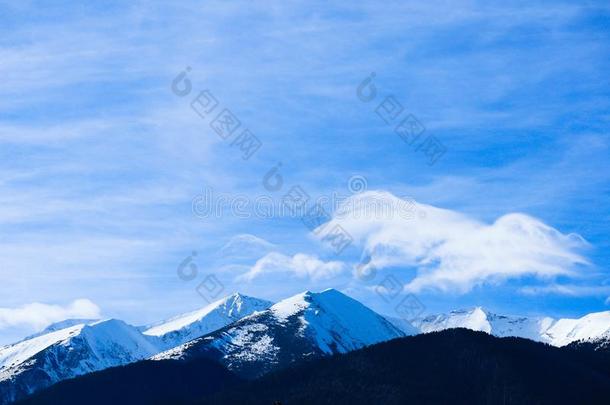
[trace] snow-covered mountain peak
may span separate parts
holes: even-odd
[[[529,317],[505,315],[499,315],[480,307],[452,311],[447,314],[432,315],[413,322],[415,326],[419,328],[421,332],[425,333],[452,328],[465,328],[473,330],[486,332],[499,337],[510,336],[521,337],[539,341],[549,341],[543,337],[544,332],[555,322],[552,318],[544,317]]]
[[[610,311],[603,311],[589,314],[577,319],[560,319],[547,329],[542,336],[542,340],[556,346],[563,346],[576,341],[583,340],[597,340],[602,339],[610,334]]]
[[[116,347],[121,347],[125,353],[126,361],[131,361],[152,356],[157,353],[159,349],[154,342],[142,335],[138,328],[128,324],[121,320],[115,319],[107,319],[83,325],[80,335],[87,341],[90,348],[93,349],[97,357],[105,362],[108,356],[110,364],[116,364]],[[113,347],[109,347],[109,342],[111,342]]]
[[[270,307],[270,309],[278,319],[284,319],[299,313],[308,308],[317,308],[318,310],[323,307],[329,311],[341,309],[341,306],[348,305],[351,301],[358,302],[336,290],[331,288],[318,293],[312,292],[308,290],[283,300]]]
[[[301,324],[301,329],[313,337],[317,341],[317,345],[324,353],[347,352],[356,348],[405,335],[402,331],[386,319],[352,298],[334,289],[328,289],[318,293],[306,291],[279,302],[270,308],[270,312],[281,322],[285,322],[291,317],[296,316]]]
[[[413,322],[422,332],[426,333],[445,329],[462,327],[473,330],[491,333],[492,328],[488,318],[489,313],[481,307],[475,307],[468,309],[455,310],[445,314],[431,315]]]
[[[306,291],[280,301],[269,308],[270,310],[276,318],[282,320],[299,313],[310,306],[313,300],[314,293],[310,291]]]
[[[401,330],[383,317],[357,301],[332,288],[318,293],[306,291],[283,300],[273,305],[267,310],[255,313],[202,338],[193,340],[153,357],[154,360],[168,359],[187,360],[200,356],[217,359],[240,375],[249,377],[261,375],[278,367],[282,367],[302,359],[351,351],[373,344],[405,336]]]
[[[271,302],[238,293],[234,293],[197,310],[171,318],[148,327],[143,328],[143,334],[157,340],[159,345],[163,350],[178,346],[189,341],[200,337],[258,311],[262,311],[272,306]]]
[[[491,333],[492,327],[488,319],[489,313],[481,307],[476,307],[469,310],[464,311],[460,313],[458,312],[452,312],[450,315],[449,324],[459,324],[460,322],[467,328],[475,330],[483,331],[487,333]]]
[[[266,309],[273,304],[272,302],[252,297],[238,293],[234,293],[223,300],[218,306],[219,308],[223,308],[230,317],[233,318],[238,319],[257,311],[261,311]]]

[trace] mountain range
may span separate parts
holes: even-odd
[[[200,358],[209,358],[217,361],[241,377],[249,378],[258,377],[272,370],[283,367],[303,359],[348,352],[376,343],[404,336],[403,332],[384,318],[357,301],[333,289],[318,293],[306,292],[279,302],[264,311],[253,314],[210,334],[154,356],[153,360],[171,359],[185,361]]]
[[[149,358],[169,348],[178,346],[189,340],[206,334],[231,323],[238,319],[271,306],[270,302],[238,294],[233,294],[194,312],[178,316],[156,324],[138,327],[129,325],[120,320],[68,320],[51,325],[42,332],[11,345],[0,347],[0,404],[7,404],[60,381],[107,368],[122,365]]]
[[[607,404],[610,396],[610,357],[607,352],[598,352],[572,345],[559,348],[527,339],[510,337],[500,338],[485,333],[458,328],[390,340],[346,353],[307,359],[252,379],[240,378],[213,360],[200,358],[184,361],[169,360],[145,361],[108,369],[61,382],[26,399],[19,405],[103,405],[112,404],[203,405],[238,404],[261,405],[329,404],[344,403],[360,405],[378,404],[391,405],[414,404],[501,404],[506,405],[541,404]]]
[[[419,318],[411,322],[378,314],[359,302],[333,289],[317,293],[305,292],[275,303],[239,294],[233,294],[196,311],[150,325],[136,327],[119,320],[67,320],[50,326],[43,331],[14,344],[0,347],[0,404],[4,405],[19,400],[64,380],[131,363],[145,373],[167,375],[167,370],[181,363],[187,367],[203,367],[203,373],[220,365],[231,374],[225,381],[253,380],[300,363],[351,352],[376,344],[417,334],[427,334],[447,329],[465,328],[499,337],[515,336],[559,347],[576,344],[585,344],[594,351],[608,346],[610,331],[610,312],[593,313],[578,319],[554,319],[547,317],[534,318],[498,315],[479,307]]]
[[[498,337],[512,336],[525,338],[559,347],[578,341],[607,340],[610,335],[610,311],[592,313],[576,319],[565,318],[561,319],[554,319],[550,317],[529,317],[498,315],[479,307],[471,309],[453,311],[447,314],[434,315],[416,319],[412,323],[420,332],[425,333],[459,327],[488,333]]]

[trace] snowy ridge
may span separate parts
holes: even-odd
[[[475,308],[470,310],[459,310],[453,311],[448,314],[442,314],[425,317],[424,319],[414,321],[414,323],[422,333],[427,333],[447,329],[460,327],[482,332],[491,333],[492,327],[487,317],[487,313],[480,307]]]
[[[149,357],[158,351],[136,328],[119,320],[111,319],[87,324],[76,325],[4,347],[0,349],[0,404],[8,403],[61,380],[110,367],[129,363]]]
[[[83,370],[92,369],[98,369],[123,363],[122,360],[131,361],[148,357],[155,353],[159,350],[139,332],[136,328],[116,319],[110,319],[87,324],[80,324],[42,335],[11,345],[0,348],[0,381],[26,370],[20,365],[29,364],[35,356],[48,350],[64,350],[71,351],[80,346],[86,346],[88,358],[77,359]],[[74,375],[80,375],[79,370],[74,370]],[[70,374],[72,372],[64,370]]]
[[[592,341],[594,340],[607,339],[610,334],[610,311],[603,311],[605,312],[592,313],[577,319],[561,319],[553,323],[542,335],[542,340],[556,346],[563,346],[579,340]]]
[[[39,332],[29,336],[22,340],[28,340],[46,334],[68,328],[72,326],[80,325],[89,324],[99,321],[101,319],[67,319],[62,321],[53,323],[46,327],[46,328]]]
[[[607,339],[610,335],[610,311],[589,314],[577,319],[561,319],[557,320],[549,317],[525,317],[497,315],[478,307],[473,309],[453,311],[448,314],[442,314],[425,317],[412,323],[423,333],[461,327],[473,330],[486,332],[499,337],[511,336],[520,337],[543,342],[560,347],[581,340],[592,340]]]
[[[414,321],[414,325],[419,328],[422,333],[426,333],[430,332],[459,327],[488,333],[500,337],[512,336],[525,338],[537,341],[546,341],[543,337],[544,332],[555,322],[552,318],[544,317],[534,317],[530,318],[526,317],[499,315],[490,312],[480,307],[476,307],[471,309],[453,311],[447,314],[442,314],[430,316]]]
[[[541,340],[541,334],[554,322],[552,318],[532,318],[513,316],[498,315],[490,312],[480,307],[476,307],[472,309],[451,311],[449,314],[443,314],[431,316],[415,321],[414,324],[424,333],[446,329],[460,327],[478,331],[482,331],[499,337],[508,336],[512,336],[528,338],[534,340]]]
[[[328,289],[320,293],[306,292],[274,305],[271,310],[276,318],[281,319],[298,314],[303,328],[311,331],[320,349],[328,354],[339,352],[343,353],[376,343],[403,336],[403,332],[384,318],[359,302],[333,289]]]
[[[199,310],[174,317],[170,319],[145,328],[142,334],[158,338],[157,343],[161,350],[175,347],[219,329],[255,312],[264,310],[270,307],[272,302],[235,293],[217,301]]]
[[[63,342],[80,333],[85,324],[81,324],[38,336],[10,345],[0,347],[0,382],[12,376],[10,374],[18,371],[17,367],[38,353],[51,346],[57,343]]]
[[[329,289],[319,293],[305,292],[283,300],[264,311],[255,313],[209,335],[170,350],[153,357],[154,360],[166,359],[187,360],[199,357],[204,357],[216,359],[233,371],[245,377],[258,376],[272,370],[306,358],[346,352],[405,335],[400,329],[384,318],[357,301],[333,289]]]

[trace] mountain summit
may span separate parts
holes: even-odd
[[[329,289],[319,293],[307,291],[279,302],[262,312],[253,314],[238,321],[209,335],[177,347],[154,357],[154,359],[173,359],[188,360],[201,357],[214,359],[219,361],[231,370],[244,377],[256,377],[274,369],[284,367],[298,360],[351,351],[365,346],[403,336],[404,333],[384,318],[357,301],[333,289]]]
[[[239,293],[235,293],[210,304],[201,309],[174,317],[170,319],[143,328],[143,334],[152,338],[162,350],[172,348],[207,334],[221,328],[257,311],[262,311],[270,307],[273,303],[269,301],[243,295]]]

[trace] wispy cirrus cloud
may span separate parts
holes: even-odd
[[[232,237],[220,250],[220,256],[227,259],[233,260],[243,258],[261,257],[272,250],[277,248],[277,245],[255,235],[249,234],[239,234]]]
[[[607,296],[610,292],[610,285],[591,285],[569,284],[562,284],[552,283],[552,284],[540,286],[526,286],[519,288],[519,292],[526,295],[538,296],[541,295],[555,295],[577,297],[596,297]]]

